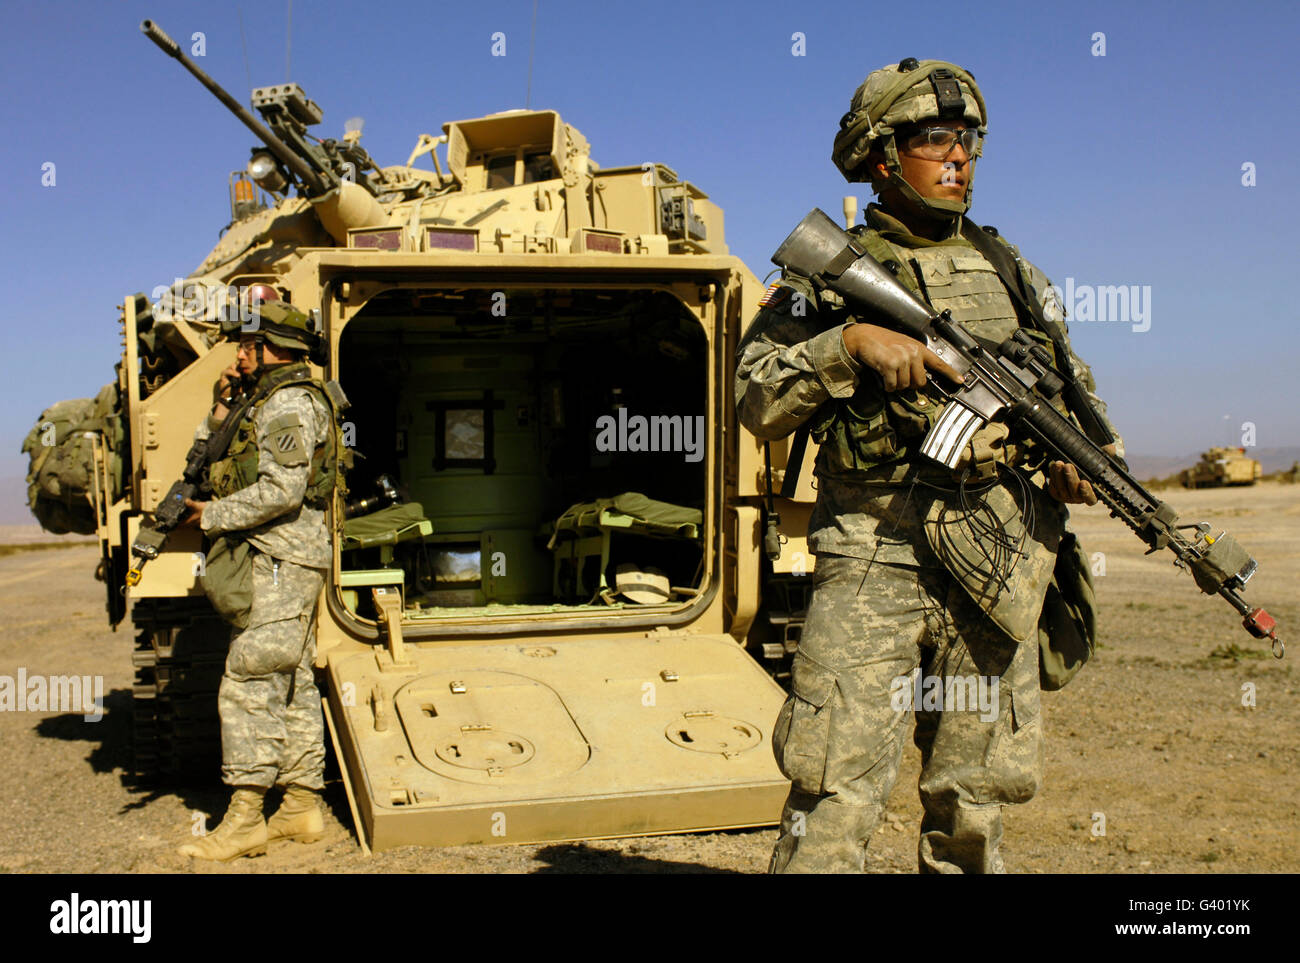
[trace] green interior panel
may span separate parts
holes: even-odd
[[[574,606],[591,604],[596,587],[608,590],[620,562],[660,568],[675,586],[696,587],[703,565],[700,526],[637,526],[605,538],[602,551],[583,556],[584,577],[562,571],[554,526],[578,503],[662,504],[688,518],[700,518],[706,495],[704,444],[707,398],[708,344],[696,315],[664,291],[514,289],[504,291],[406,288],[375,296],[349,323],[341,341],[340,379],[350,399],[360,457],[348,480],[353,494],[366,495],[379,474],[391,474],[406,502],[419,503],[433,533],[396,541],[386,558],[367,547],[344,553],[344,569],[401,566],[408,612],[482,612],[485,606]]]

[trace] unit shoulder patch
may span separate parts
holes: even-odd
[[[302,440],[301,420],[297,412],[287,412],[272,419],[266,427],[267,446],[275,460],[282,466],[291,467],[308,463],[309,455]]]

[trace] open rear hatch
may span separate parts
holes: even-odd
[[[729,636],[653,633],[645,636],[407,648],[408,666],[395,666],[385,653],[335,653],[329,658],[330,727],[350,782],[350,797],[370,848],[377,850],[411,844],[519,843],[767,825],[778,816],[788,786],[775,767],[770,748],[771,727],[785,695]]]
[[[726,362],[716,336],[723,307],[717,284],[639,279],[610,283],[589,269],[542,285],[499,276],[441,284],[410,279],[352,284],[352,305],[338,343],[338,376],[353,405],[348,418],[361,459],[349,477],[353,508],[328,601],[335,622],[371,645],[341,644],[328,653],[330,725],[364,838],[375,850],[409,844],[516,843],[764,825],[776,822],[787,787],[772,759],[769,737],[784,694],[725,630],[721,596],[723,473],[720,455]]]

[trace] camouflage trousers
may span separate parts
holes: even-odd
[[[864,872],[867,847],[896,780],[910,716],[916,715],[915,742],[923,756],[919,788],[924,811],[918,853],[921,872],[1001,872],[1002,805],[1027,801],[1034,795],[1042,775],[1037,642],[1016,644],[992,623],[945,570],[824,555],[816,559],[814,590],[793,670],[793,692],[782,708],[772,736],[776,762],[792,783],[770,869],[774,872]]]
[[[235,786],[270,786],[295,784],[314,789],[323,789],[324,737],[320,698],[312,671],[316,652],[316,608],[325,573],[253,551],[253,595],[248,627],[233,635],[218,696],[223,758],[223,782]]]

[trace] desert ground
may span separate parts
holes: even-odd
[[[1097,578],[1102,642],[1094,659],[1063,692],[1043,694],[1047,755],[1045,784],[1034,800],[1007,812],[1004,853],[1008,871],[1022,873],[1292,873],[1300,871],[1300,683],[1293,667],[1300,656],[1300,486],[1265,483],[1252,488],[1161,492],[1189,522],[1203,520],[1230,531],[1261,563],[1246,597],[1278,618],[1282,636],[1299,641],[1294,652],[1279,662],[1245,632],[1227,602],[1202,595],[1166,552],[1144,557],[1141,542],[1100,507],[1074,508],[1072,526],[1106,573]],[[127,777],[130,755],[131,631],[110,632],[103,614],[103,585],[93,579],[98,550],[84,545],[19,551],[0,556],[0,674],[98,674],[104,677],[105,716],[95,724],[69,713],[0,712],[0,871],[30,873],[375,873],[756,873],[765,870],[775,833],[770,829],[540,845],[407,848],[363,856],[336,770],[327,790],[327,837],[316,845],[273,844],[267,856],[226,865],[196,864],[174,853],[200,812],[215,826],[227,798],[221,787],[136,790]],[[909,745],[887,815],[870,848],[868,868],[885,873],[913,873],[920,808],[916,796],[918,753]],[[0,532],[0,542],[46,541],[16,528]]]

